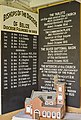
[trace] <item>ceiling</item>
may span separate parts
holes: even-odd
[[[73,1],[71,0],[22,0],[22,1],[30,4],[30,7],[36,7],[49,4],[57,2],[65,1],[63,2],[69,1]],[[80,2],[81,4],[81,0],[74,0]]]
[[[63,1],[68,1],[66,0],[0,0],[0,4],[2,4],[14,7],[26,10],[32,11],[32,13],[34,9],[36,12],[37,8],[39,8],[43,6],[47,6],[51,4],[57,3]],[[75,0],[80,2],[81,2],[81,0]],[[72,0],[67,0],[70,1]]]
[[[38,7],[44,5],[53,3],[61,1],[67,1],[65,0],[14,0],[16,1],[21,1],[26,4],[29,3],[29,6],[33,8],[34,7]],[[13,1],[13,0],[12,0],[12,1]]]
[[[30,7],[37,7],[45,5],[48,5],[53,3],[63,1],[67,1],[65,0],[31,0],[30,5]]]
[[[36,9],[41,6],[50,4],[61,1],[66,1],[64,0],[0,0],[0,4],[8,5],[9,6],[19,8],[26,10],[32,11],[32,9]]]

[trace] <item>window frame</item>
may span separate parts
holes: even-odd
[[[45,101],[45,105],[48,105],[48,101]]]
[[[56,118],[56,112],[53,111],[52,114],[52,118]],[[55,115],[53,115],[54,112]]]
[[[57,119],[61,119],[61,113],[59,112],[57,112]],[[58,115],[59,113],[59,117]]]
[[[29,113],[30,113],[31,109],[31,105],[27,105],[29,106],[26,106],[26,112]]]
[[[51,118],[51,112],[49,111],[47,111],[47,118]],[[49,114],[49,115],[48,116],[48,114]]]
[[[42,111],[42,117],[46,117],[46,111]],[[44,114],[45,112],[45,116]]]
[[[53,105],[53,101],[50,101],[49,105]]]
[[[59,86],[58,89],[59,92],[62,92],[62,86]]]
[[[62,93],[59,93],[58,96],[58,100],[61,100],[61,102],[63,98]]]

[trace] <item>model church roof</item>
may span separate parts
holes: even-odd
[[[42,101],[44,102],[47,101],[53,101],[53,103],[56,99],[56,92],[52,91],[53,92],[49,92],[37,91],[32,91],[31,98],[26,98],[25,103],[28,104],[29,104],[30,101],[37,97]]]

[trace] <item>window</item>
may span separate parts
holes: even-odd
[[[61,101],[63,100],[59,100],[59,103],[63,102]]]
[[[32,116],[32,105],[31,107],[30,113]]]
[[[57,112],[57,119],[58,119],[62,118],[60,116],[60,112]]]
[[[48,105],[48,101],[45,101],[45,105]]]
[[[52,99],[52,96],[47,96],[47,99]]]
[[[52,112],[52,118],[56,118],[56,112]]]
[[[43,117],[46,117],[46,111],[43,111],[42,114]]]
[[[53,105],[53,104],[52,100],[49,104],[49,105]]]
[[[31,107],[32,106],[27,106],[26,108],[26,112],[29,113],[30,113]]]
[[[47,118],[50,118],[51,116],[51,112],[49,110],[47,113]]]
[[[62,86],[59,86],[59,92],[62,92]]]
[[[62,94],[58,94],[58,100],[62,100]]]

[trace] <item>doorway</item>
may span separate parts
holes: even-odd
[[[39,110],[35,110],[34,112],[35,116],[35,119],[40,120],[40,111]]]

